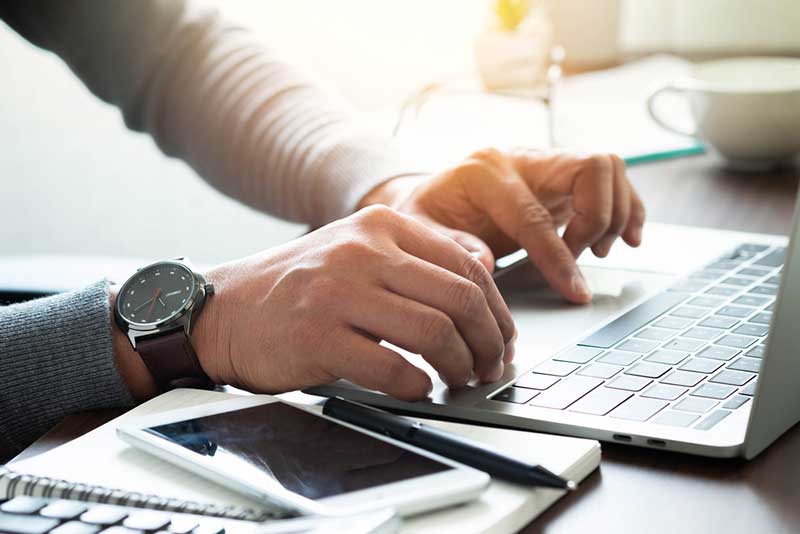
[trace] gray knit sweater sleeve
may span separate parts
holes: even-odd
[[[84,410],[132,406],[134,401],[115,367],[112,348],[108,285],[103,281],[84,289],[0,308],[0,458],[9,456],[21,450],[61,420],[65,415]]]

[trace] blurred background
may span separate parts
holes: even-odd
[[[238,257],[279,243],[302,233],[306,228],[258,214],[215,192],[184,165],[161,155],[147,136],[126,131],[117,110],[97,101],[56,57],[28,44],[7,27],[0,25],[0,233],[3,254],[57,253],[136,256],[158,258],[187,255],[204,264]],[[483,0],[339,0],[332,2],[321,0],[221,0],[215,3],[231,18],[251,28],[276,52],[351,101],[358,110],[368,114],[396,114],[404,100],[427,84],[445,79],[476,76],[476,43],[496,22],[490,2]],[[672,53],[692,60],[747,54],[800,55],[800,2],[790,0],[555,0],[545,4],[549,14],[545,32],[566,50],[564,69],[569,73],[609,67],[658,52]]]

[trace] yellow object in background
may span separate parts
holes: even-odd
[[[511,32],[515,30],[529,13],[531,0],[495,0],[495,11],[501,24],[503,30]]]

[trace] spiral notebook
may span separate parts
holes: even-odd
[[[81,437],[44,454],[8,465],[0,475],[0,498],[27,495],[68,498],[203,514],[238,519],[262,520],[284,516],[284,511],[241,495],[129,446],[116,437],[116,427],[124,420],[179,408],[230,399],[230,394],[184,389],[162,395]],[[401,530],[414,533],[447,531],[470,532],[509,532],[519,530],[564,495],[560,490],[528,488],[500,481],[493,480],[486,492],[473,502],[407,518]],[[581,481],[599,465],[600,447],[597,441],[436,421],[426,423],[478,440],[524,458],[539,461],[555,472],[572,480]]]

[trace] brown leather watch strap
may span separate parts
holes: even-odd
[[[157,387],[161,392],[181,387],[211,389],[214,385],[202,368],[191,344],[183,329],[181,328],[150,338],[143,339],[137,342],[136,349],[155,380]]]

